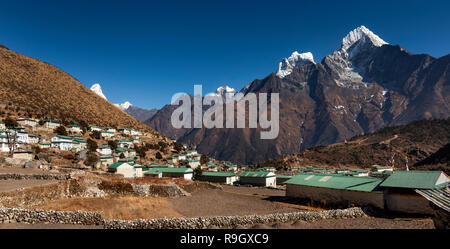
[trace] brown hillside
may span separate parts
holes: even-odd
[[[443,165],[433,167],[429,164],[424,163],[420,164],[415,164],[428,157],[450,142],[450,119],[442,120],[427,120],[417,121],[410,124],[392,127],[386,127],[374,133],[356,137],[346,142],[333,144],[328,146],[319,146],[311,148],[299,154],[272,159],[258,165],[258,167],[274,165],[279,168],[284,166],[295,165],[295,160],[298,159],[301,166],[309,165],[320,166],[327,168],[351,167],[362,168],[368,168],[375,164],[382,165],[389,165],[388,160],[393,153],[396,153],[395,160],[395,167],[401,169],[405,169],[405,156],[408,156],[408,162],[410,169],[438,169],[450,173],[450,167]]]
[[[0,106],[9,106],[20,107],[27,115],[39,118],[47,118],[60,120],[65,123],[70,122],[79,123],[83,121],[88,124],[93,125],[125,127],[133,128],[156,133],[148,127],[141,123],[130,115],[122,111],[109,102],[98,96],[73,77],[52,65],[11,51],[5,48],[0,48]]]

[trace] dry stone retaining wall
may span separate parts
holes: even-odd
[[[69,174],[0,174],[0,180],[6,180],[10,179],[15,180],[25,180],[29,179],[44,180],[66,180],[71,179],[71,175]]]
[[[105,220],[104,227],[108,229],[205,229],[215,227],[223,228],[224,227],[232,228],[238,226],[244,226],[262,223],[285,222],[300,220],[311,221],[319,219],[346,218],[353,218],[366,216],[365,212],[360,208],[350,208],[346,209],[342,209],[323,211],[307,211],[291,213],[283,213],[264,215],[231,216],[204,217],[194,218],[172,218],[141,220],[115,220],[109,221]]]
[[[31,210],[16,208],[9,208],[5,209],[0,209],[0,223],[6,223],[17,222],[34,224],[35,223],[51,223],[53,224],[58,223],[69,224],[92,225],[102,225],[104,221],[100,213],[96,212],[69,212],[46,210]]]
[[[312,221],[320,219],[345,218],[352,218],[361,217],[366,215],[361,208],[356,208],[342,209],[323,211],[307,211],[291,213],[285,213],[262,215],[232,216],[203,217],[193,218],[171,218],[140,220],[113,220],[111,221],[103,219],[101,213],[95,212],[70,212],[38,210],[31,210],[15,208],[7,208],[5,209],[0,209],[0,223],[16,222],[29,223],[59,223],[70,224],[93,225],[102,225],[107,229],[204,229],[213,227],[217,227],[221,228],[226,227],[232,228],[238,226],[251,225],[261,223],[284,222],[299,220]]]

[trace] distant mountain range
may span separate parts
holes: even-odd
[[[311,147],[345,141],[357,135],[370,133],[387,126],[406,124],[416,120],[435,118],[448,118],[450,114],[450,55],[436,58],[426,54],[413,54],[398,45],[391,45],[362,25],[347,34],[336,51],[326,57],[319,63],[315,62],[312,53],[303,53],[295,52],[289,57],[281,61],[276,71],[261,80],[255,80],[241,89],[242,94],[255,93],[280,93],[280,132],[278,138],[271,140],[261,140],[259,136],[261,129],[199,129],[174,129],[170,123],[171,114],[175,107],[167,104],[145,123],[160,132],[181,142],[196,146],[199,152],[218,159],[246,163],[255,163],[282,155],[297,153]]]
[[[258,164],[259,167],[274,166],[281,168],[288,166],[299,166],[304,167],[310,165],[321,167],[340,168],[369,168],[373,165],[380,165],[384,166],[389,165],[388,160],[394,155],[396,169],[406,170],[406,158],[408,158],[408,163],[409,169],[424,170],[441,170],[450,174],[450,119],[442,120],[437,120],[425,120],[415,121],[407,125],[388,127],[383,128],[373,133],[355,137],[345,142],[337,143],[326,146],[316,146],[297,154],[277,157]]]

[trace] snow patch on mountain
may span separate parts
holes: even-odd
[[[107,99],[103,93],[100,84],[96,83],[95,84],[91,86],[90,90],[91,90],[98,95],[106,100],[107,100]]]
[[[121,104],[113,104],[118,107],[122,110],[124,111],[131,107],[133,105],[129,102],[127,101]]]
[[[106,100],[108,100],[104,94],[103,94],[101,86],[99,83],[95,83],[95,84],[91,86],[90,90],[91,90],[98,95]],[[133,105],[129,102],[127,101],[121,104],[113,104],[122,110],[124,111],[128,109],[128,108]]]
[[[313,59],[313,54],[310,52],[303,53],[299,53],[295,51],[287,58],[283,58],[283,59],[279,64],[278,70],[277,70],[276,74],[279,78],[283,78],[292,73],[293,68],[297,66],[306,64],[311,63],[315,64],[314,57]]]
[[[389,44],[386,42],[367,28],[365,26],[361,26],[351,31],[347,36],[343,38],[341,48],[341,50],[346,51],[355,44],[359,42],[360,43],[364,43],[368,41],[370,41],[374,46],[381,47],[382,45]]]

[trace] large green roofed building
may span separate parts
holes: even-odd
[[[232,172],[202,172],[202,176],[206,176],[219,177],[227,177],[236,176],[236,174]]]
[[[450,181],[448,177],[444,172],[440,171],[394,171],[390,176],[386,178],[380,186],[388,188],[400,188],[423,189],[437,189],[445,187],[448,182]]]
[[[245,171],[239,176],[244,177],[272,177],[276,175],[272,172],[256,171]]]
[[[301,185],[306,186],[326,188],[348,190],[357,191],[370,192],[378,190],[378,186],[383,182],[383,179],[378,178],[366,177],[361,177],[345,176],[338,174],[300,174],[293,177],[289,180],[284,183],[288,184]]]

